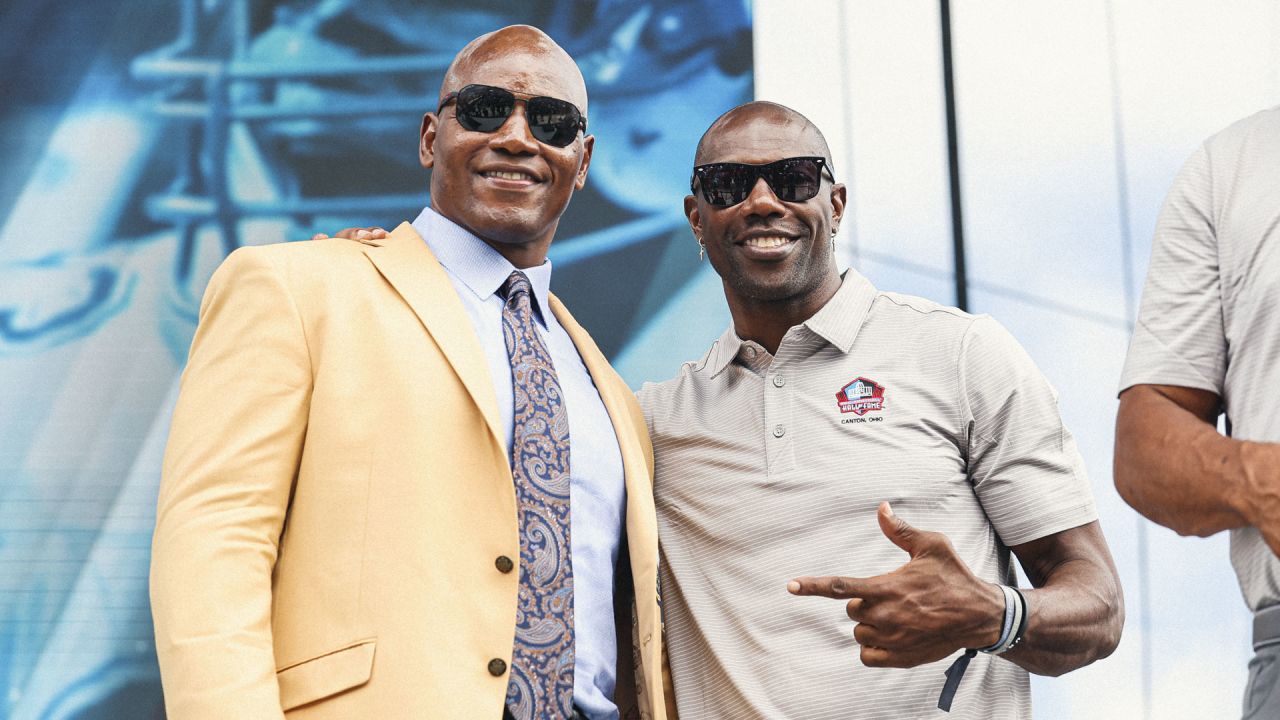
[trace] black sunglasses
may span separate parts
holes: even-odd
[[[777,199],[787,202],[804,202],[814,197],[818,192],[822,180],[821,174],[825,170],[834,184],[834,176],[827,160],[823,157],[809,156],[788,158],[761,165],[737,163],[715,163],[695,166],[690,182],[690,192],[696,194],[696,186],[700,183],[703,197],[709,204],[720,207],[729,207],[742,202],[748,197],[759,178],[763,177]]]
[[[513,112],[517,102],[525,102],[526,121],[534,138],[545,144],[556,147],[565,147],[574,141],[579,130],[585,133],[586,121],[577,107],[567,101],[551,97],[537,96],[518,98],[512,91],[487,85],[471,84],[458,91],[449,93],[440,101],[437,115],[451,102],[456,101],[455,115],[459,123],[467,130],[491,133],[502,127]]]

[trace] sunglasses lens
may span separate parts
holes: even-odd
[[[788,202],[803,202],[817,195],[821,180],[820,175],[821,169],[817,162],[810,158],[792,158],[769,166],[763,174],[776,196],[781,200]]]
[[[500,128],[513,111],[515,103],[514,94],[500,88],[472,85],[463,89],[459,94],[457,100],[456,115],[459,122],[463,127],[471,131],[494,132]]]
[[[818,192],[821,182],[821,165],[817,159],[805,157],[787,159],[761,166],[733,163],[716,164],[703,166],[698,169],[698,176],[701,182],[704,197],[712,206],[727,207],[740,203],[748,197],[759,178],[763,177],[776,197],[784,202],[804,202],[814,197]]]
[[[727,164],[707,167],[700,174],[704,196],[709,203],[716,206],[726,207],[740,203],[747,197],[756,178],[755,169],[750,166]]]
[[[479,85],[469,85],[457,94],[456,116],[459,123],[469,131],[494,132],[501,128],[507,119],[514,111],[516,99],[511,92],[501,88]],[[549,97],[533,97],[526,102],[526,118],[532,134],[540,142],[557,147],[565,147],[574,141],[581,126],[581,115],[577,108],[569,102]]]
[[[537,140],[546,144],[558,147],[565,147],[575,139],[580,125],[580,114],[576,107],[566,101],[548,97],[536,97],[530,99],[526,105],[527,119],[532,133]]]

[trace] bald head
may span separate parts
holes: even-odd
[[[505,89],[536,94],[551,94],[544,88],[559,88],[559,92],[554,95],[575,104],[585,116],[587,112],[587,91],[582,73],[570,55],[542,30],[528,25],[511,25],[475,38],[459,51],[446,71],[440,91],[440,98],[471,83],[487,84],[483,74],[485,66],[498,62],[505,63],[518,57],[521,65],[528,72],[527,87],[509,87]]]
[[[797,111],[781,104],[765,101],[752,101],[735,107],[719,116],[704,133],[698,144],[693,164],[698,165],[725,160],[720,156],[723,140],[755,125],[767,125],[784,132],[795,140],[797,147],[778,149],[782,157],[801,155],[821,155],[831,166],[831,154],[824,136],[814,123]]]

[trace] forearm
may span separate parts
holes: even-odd
[[[1270,494],[1273,504],[1280,489],[1258,482],[1259,470],[1275,460],[1279,446],[1238,441],[1222,436],[1208,420],[1216,414],[1216,409],[1200,405],[1194,413],[1154,386],[1136,386],[1123,393],[1117,420],[1114,476],[1117,490],[1127,503],[1144,516],[1183,535],[1209,536],[1220,531],[1250,525],[1249,510],[1263,501],[1258,494]],[[1186,389],[1190,397],[1204,396]]]
[[[1118,593],[1091,586],[1085,577],[1093,575],[1093,569],[1089,568],[1078,574],[1084,577],[1068,586],[1034,589],[1020,589],[1026,599],[1030,616],[1026,630],[1020,644],[1001,656],[1035,674],[1057,676],[1084,666],[1111,654],[1119,642],[1124,614],[1123,605],[1118,600]],[[1064,572],[1075,575],[1074,568],[1065,568]]]
[[[1068,531],[1072,536],[1071,555],[1062,559],[1054,553],[1027,552],[1037,541],[1015,549],[1036,589],[1020,589],[1027,601],[1029,619],[1021,642],[1002,657],[1036,674],[1057,676],[1084,666],[1111,654],[1118,645],[1124,621],[1123,596],[1116,571],[1097,522]]]

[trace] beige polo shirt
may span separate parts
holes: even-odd
[[[1141,307],[1122,376],[1121,391],[1135,384],[1175,385],[1212,391],[1221,397],[1235,439],[1280,443],[1280,106],[1244,118],[1206,141],[1189,159],[1172,186],[1157,224]],[[1253,610],[1280,603],[1280,561],[1268,548],[1255,527],[1231,531],[1231,559],[1248,606]]]
[[[1096,513],[1080,455],[1060,420],[1055,393],[1020,346],[997,322],[913,297],[881,292],[851,269],[838,292],[818,313],[786,334],[775,357],[728,330],[698,362],[686,363],[672,381],[645,385],[639,394],[655,447],[655,488],[661,544],[664,615],[676,698],[682,720],[733,718],[795,719],[1030,718],[1028,674],[1006,660],[980,654],[969,667],[949,715],[935,708],[951,658],[914,669],[869,669],[860,664],[843,601],[789,595],[786,581],[802,575],[876,576],[901,566],[908,556],[882,535],[876,520],[877,504],[888,499],[897,513],[918,528],[946,533],[970,568],[984,580],[1010,582],[1010,546],[1095,521]]]

